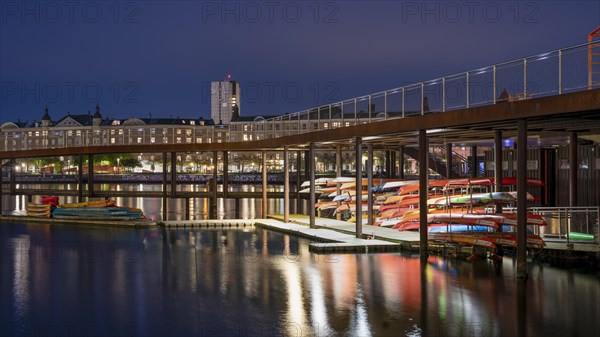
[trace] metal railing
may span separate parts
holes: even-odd
[[[600,207],[590,207],[582,206],[580,207],[529,207],[528,211],[532,213],[541,215],[547,223],[547,226],[528,226],[534,233],[540,235],[546,239],[556,239],[565,240],[568,245],[572,241],[576,241],[580,242],[585,241],[600,245]],[[574,237],[573,232],[590,235],[593,235],[593,240],[581,240]],[[505,211],[512,212],[516,212],[516,208],[505,208]]]

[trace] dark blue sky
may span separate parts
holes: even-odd
[[[121,118],[155,116],[210,117],[209,83],[230,74],[242,85],[241,115],[269,115],[295,111],[348,98],[471,69],[584,42],[588,33],[600,24],[600,1],[488,1],[484,2],[386,1],[129,1],[121,2],[93,0],[79,3],[56,1],[29,2],[0,0],[0,122],[40,119],[45,105],[49,107],[51,116],[56,119],[69,112],[76,114],[87,113],[99,102],[104,116]]]

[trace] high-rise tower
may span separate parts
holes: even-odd
[[[239,82],[231,80],[231,75],[228,75],[224,81],[218,81],[211,82],[211,117],[216,124],[229,124],[234,116],[239,116],[241,95]]]

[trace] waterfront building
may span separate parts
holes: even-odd
[[[56,120],[52,119],[48,108],[45,108],[41,121],[19,121],[7,122],[0,126],[0,137],[3,141],[2,151],[9,151],[58,148],[62,147],[126,145],[161,144],[185,144],[218,143],[228,141],[229,137],[228,128],[214,127],[214,121],[201,118],[157,118],[150,115],[146,118],[127,118],[123,119],[102,117],[99,106],[96,106],[95,114],[73,114],[69,113]]]

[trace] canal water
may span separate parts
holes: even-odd
[[[529,263],[529,280],[519,283],[515,277],[516,263],[507,256],[501,261],[460,261],[433,256],[422,262],[418,257],[398,253],[317,255],[309,252],[307,240],[249,227],[235,230],[145,229],[82,227],[64,225],[1,223],[0,228],[0,335],[5,336],[514,336],[598,336],[600,332],[600,275],[554,268],[543,264]]]
[[[186,218],[186,202],[189,202],[190,220],[203,220],[208,219],[212,202],[210,198],[193,198],[188,201],[184,198],[168,198],[167,203],[168,214],[162,214],[162,198],[120,197],[114,197],[118,206],[122,206],[140,208],[148,219],[161,220],[180,220]],[[217,198],[217,219],[252,219],[261,218],[262,198],[251,198],[229,199]],[[147,191],[158,192],[162,191],[162,186],[155,184],[98,184],[98,191]],[[18,211],[25,212],[28,201],[28,196],[15,196],[5,195],[2,199],[2,205],[4,212]],[[77,184],[28,184],[27,188],[36,189],[77,190]],[[268,199],[268,214],[284,214],[284,209],[283,199]],[[228,189],[232,192],[261,192],[261,185],[231,185]],[[308,214],[308,203],[307,199],[302,199],[299,208],[295,199],[291,199],[290,206],[290,212]],[[204,184],[178,186],[178,191],[196,192],[208,192],[208,187]],[[76,196],[59,196],[59,203],[79,202]],[[283,192],[283,187],[278,185],[269,185],[268,192]],[[34,196],[31,201],[41,204],[41,196]],[[219,185],[217,190],[222,191],[223,186]]]

